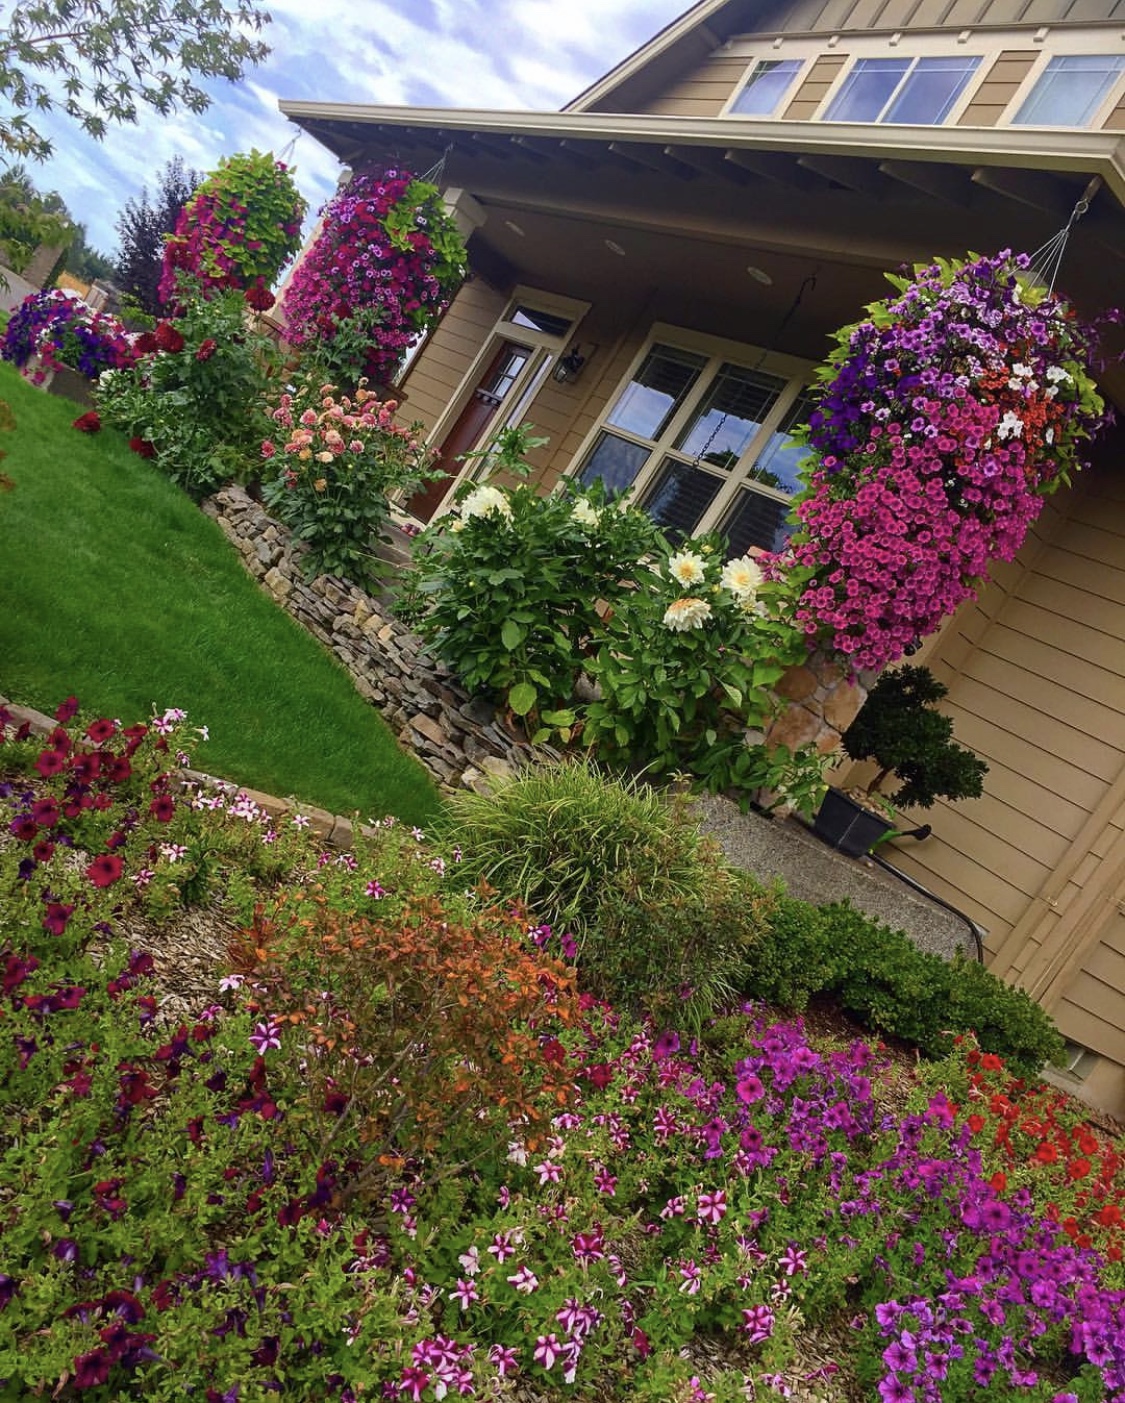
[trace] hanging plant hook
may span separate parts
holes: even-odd
[[[1053,293],[1060,266],[1073,228],[1088,211],[1093,199],[1101,188],[1103,182],[1100,176],[1093,176],[1075,205],[1064,227],[1032,254],[1027,274],[1034,282],[1045,285],[1048,295]]]

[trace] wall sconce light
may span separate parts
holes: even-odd
[[[572,383],[578,378],[582,370],[587,363],[589,356],[583,355],[579,344],[575,343],[566,353],[560,356],[553,373],[553,378],[560,383]]]

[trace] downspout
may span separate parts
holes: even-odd
[[[875,853],[869,853],[870,858],[884,870],[902,881],[916,892],[937,904],[964,922],[973,939],[978,963],[984,965],[984,930],[965,913],[943,898],[934,893]]]

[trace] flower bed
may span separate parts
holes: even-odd
[[[636,1023],[574,992],[561,937],[461,889],[455,847],[441,853],[393,820],[354,852],[321,850],[299,813],[281,827],[234,791],[177,793],[170,773],[189,728],[174,709],[128,729],[105,717],[74,725],[71,702],[45,744],[8,736],[0,894],[6,910],[1,1051],[6,1120],[0,1179],[10,1194],[0,1233],[0,1397],[239,1401],[269,1395],[426,1400],[491,1393],[728,1403],[793,1394],[951,1403],[978,1397],[1084,1403],[1125,1393],[1125,1283],[1114,1255],[1115,1149],[1007,1079],[999,1062],[967,1044],[918,1078],[863,1041],[813,1047],[803,1026],[749,1005],[688,1032]],[[213,998],[183,1023],[160,1016],[151,957],[122,938],[123,922],[172,916],[221,892],[243,929]],[[1066,1130],[1065,1170],[1038,1152]],[[1016,1120],[1036,1149],[1013,1145]]]
[[[0,356],[16,365],[36,384],[46,384],[50,375],[70,369],[88,380],[95,380],[104,370],[121,368],[132,364],[135,355],[130,337],[117,319],[105,313],[93,311],[74,294],[58,289],[50,289],[28,295],[11,314],[0,347]]]

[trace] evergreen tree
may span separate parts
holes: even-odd
[[[121,290],[149,315],[158,316],[163,312],[158,292],[161,275],[165,236],[174,232],[179,213],[202,179],[198,173],[185,167],[183,160],[178,156],[171,159],[159,174],[156,191],[151,201],[147,186],[143,187],[139,197],[128,200],[115,223],[121,246],[116,263],[117,283]]]

